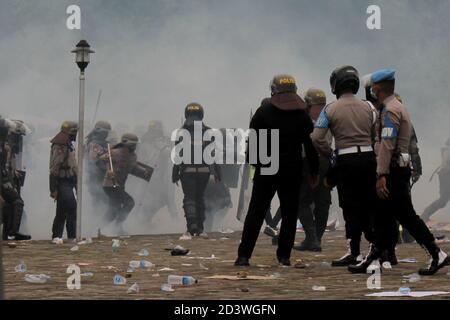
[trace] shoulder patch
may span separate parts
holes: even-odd
[[[383,139],[393,139],[397,137],[397,130],[392,121],[388,113],[386,113],[384,117],[384,122],[382,131],[381,135]]]
[[[329,128],[330,120],[326,113],[326,111],[328,108],[330,104],[329,104],[325,106],[321,112],[315,124],[315,128],[323,128],[321,129]]]

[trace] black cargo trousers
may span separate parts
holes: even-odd
[[[296,223],[298,215],[299,196],[302,180],[302,167],[301,163],[284,167],[280,164],[279,171],[274,175],[261,175],[260,168],[257,168],[254,176],[252,194],[247,215],[244,224],[241,242],[238,251],[238,256],[250,259],[252,254],[265,217],[275,193],[277,193],[280,201],[280,207],[282,219],[279,235],[277,254],[278,259],[289,259],[295,239],[296,231]]]
[[[76,182],[74,178],[59,178],[58,180],[56,206],[56,215],[53,222],[52,231],[52,238],[62,238],[65,224],[66,226],[67,235],[68,239],[76,239],[76,220],[77,202],[75,198],[74,191],[76,186]]]
[[[366,240],[372,243],[374,239],[373,222],[376,200],[376,170],[377,164],[374,152],[359,152],[350,154],[338,155],[336,161],[336,165],[333,169],[337,185],[339,204],[343,211],[343,215],[345,222],[346,237],[349,242],[351,254],[357,257],[360,253],[360,245],[362,233],[364,233]]]

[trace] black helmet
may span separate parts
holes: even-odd
[[[360,84],[359,76],[358,71],[354,67],[347,65],[348,66],[337,67],[332,73],[330,77],[330,84],[332,93],[336,95],[336,96],[340,96],[342,91],[349,89],[355,94],[358,92]]]
[[[190,103],[186,106],[185,111],[185,118],[187,119],[191,119],[200,121],[203,119],[204,115],[204,110],[202,106],[198,103]]]
[[[132,147],[137,145],[139,141],[138,136],[132,133],[126,133],[122,135],[121,140],[121,144],[125,145],[126,146],[130,146]]]
[[[293,76],[285,74],[279,74],[281,75],[277,75],[271,80],[270,84],[271,94],[273,95],[281,93],[296,93],[297,91],[297,87],[295,79]]]

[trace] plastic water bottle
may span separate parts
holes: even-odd
[[[145,260],[141,260],[139,265],[141,269],[142,268],[145,269],[150,268],[154,266],[154,264],[149,261]]]
[[[126,283],[126,279],[120,275],[118,274],[117,273],[114,277],[114,284],[117,285],[125,285]]]
[[[113,252],[117,252],[119,250],[120,246],[120,240],[118,239],[113,239],[112,242],[112,250]]]
[[[410,294],[411,290],[409,287],[401,287],[400,289],[399,287],[399,292],[402,294],[406,295]]]
[[[143,249],[137,254],[140,256],[149,256],[149,251],[145,249]]]
[[[128,288],[127,293],[139,293],[140,289],[138,284],[136,283],[135,283],[130,287]]]
[[[46,283],[50,278],[50,277],[44,274],[37,275],[27,274],[24,278],[26,282],[33,283]]]
[[[421,276],[419,274],[416,273],[412,274],[409,278],[409,282],[412,283],[419,282],[421,280]]]
[[[25,261],[20,261],[19,266],[18,264],[15,268],[15,272],[17,272],[22,273],[27,271],[27,267],[25,263],[23,262]]]
[[[171,285],[178,285],[189,286],[198,283],[198,280],[190,276],[183,276],[173,275],[169,275],[168,278],[168,284]]]
[[[129,267],[133,269],[138,269],[140,267],[140,263],[142,262],[139,261],[133,260],[129,262]]]

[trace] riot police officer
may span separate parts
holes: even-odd
[[[332,266],[346,266],[356,262],[359,257],[362,232],[370,243],[373,239],[373,227],[371,221],[375,195],[374,187],[376,180],[376,158],[373,150],[375,125],[377,117],[376,110],[370,102],[361,100],[355,96],[359,89],[360,84],[358,72],[353,66],[343,66],[335,69],[332,73],[330,78],[331,92],[337,96],[337,101],[327,105],[322,111],[315,125],[312,140],[321,154],[325,157],[329,157],[333,154],[326,136],[330,130],[335,140],[336,165],[331,169],[330,175],[337,185],[339,200],[339,204],[342,209],[345,222],[346,234],[350,247],[349,252],[339,259],[332,262]]]
[[[149,182],[152,172],[152,168],[144,165],[137,161],[137,156],[135,152],[139,139],[134,133],[126,133],[122,135],[120,142],[111,148],[110,153],[107,153],[100,157],[98,164],[101,168],[107,168],[103,183],[103,188],[109,199],[109,208],[107,209],[106,218],[107,222],[115,222],[119,234],[124,234],[123,223],[135,205],[134,198],[125,190],[125,186],[129,173]]]
[[[189,133],[190,141],[186,141],[191,152],[191,158],[174,165],[172,175],[172,182],[176,183],[180,180],[184,195],[183,204],[187,226],[187,232],[182,236],[189,239],[193,236],[207,237],[204,227],[205,215],[205,192],[211,173],[218,182],[220,179],[220,169],[216,164],[208,165],[203,157],[198,161],[194,161],[194,155],[196,146],[200,147],[202,154],[205,148],[211,142],[202,140],[204,132],[210,128],[203,123],[204,113],[203,107],[198,103],[189,103],[185,109],[185,122],[181,128],[184,132]],[[201,132],[197,133],[193,132],[197,129]],[[178,140],[176,145],[182,141]],[[200,137],[200,141],[195,139]]]
[[[373,94],[382,104],[378,128],[379,143],[377,147],[377,176],[376,191],[379,198],[377,204],[378,208],[375,218],[375,240],[368,255],[360,264],[348,266],[349,271],[353,273],[364,273],[373,261],[378,260],[391,243],[386,234],[385,227],[390,228],[397,220],[416,240],[427,252],[431,259],[429,266],[419,270],[419,275],[433,275],[441,268],[450,263],[450,259],[447,254],[438,247],[432,234],[425,224],[416,213],[411,200],[410,187],[411,171],[409,149],[411,134],[411,122],[409,114],[406,109],[394,95],[395,83],[395,71],[391,69],[384,69],[371,74],[371,89]]]
[[[318,155],[312,144],[310,134],[313,128],[312,122],[306,111],[306,105],[302,98],[297,95],[297,87],[295,79],[289,75],[277,75],[272,80],[270,86],[272,98],[264,99],[261,106],[257,109],[250,122],[250,129],[255,130],[258,143],[258,155],[264,142],[263,130],[269,130],[268,134],[273,134],[272,129],[279,133],[279,163],[278,170],[273,174],[264,173],[271,163],[265,164],[258,156],[258,161],[254,164],[256,168],[253,180],[253,186],[251,198],[242,234],[242,239],[238,249],[238,256],[235,262],[235,266],[248,266],[261,228],[273,197],[277,193],[279,198],[282,218],[278,239],[278,248],[276,254],[280,265],[290,266],[290,257],[295,238],[297,214],[299,203],[299,196],[302,179],[302,146],[304,147],[309,166],[309,176],[311,185],[317,185],[318,179]],[[272,154],[272,145],[268,147],[267,154]],[[248,153],[249,160],[256,156]]]
[[[53,242],[57,243],[62,237],[64,229],[64,224],[66,224],[67,235],[68,239],[76,239],[76,211],[77,203],[74,195],[74,191],[77,181],[77,165],[73,143],[75,142],[78,130],[78,123],[71,121],[64,121],[60,131],[51,141],[50,166],[49,164],[50,178],[50,195],[56,202],[56,215],[53,222],[52,233]]]
[[[293,248],[302,251],[321,251],[321,240],[326,228],[331,202],[331,189],[325,186],[324,181],[325,176],[329,169],[329,165],[330,159],[320,154],[319,159],[319,174],[320,178],[319,183],[316,188],[311,188],[306,179],[308,172],[307,162],[303,169],[303,177],[302,186],[300,194],[299,217],[305,233],[305,240],[299,246]],[[308,112],[313,122],[316,123],[322,110],[326,104],[326,96],[323,90],[315,88],[311,88],[306,91],[305,100]],[[328,132],[326,138],[331,148],[332,135]]]

